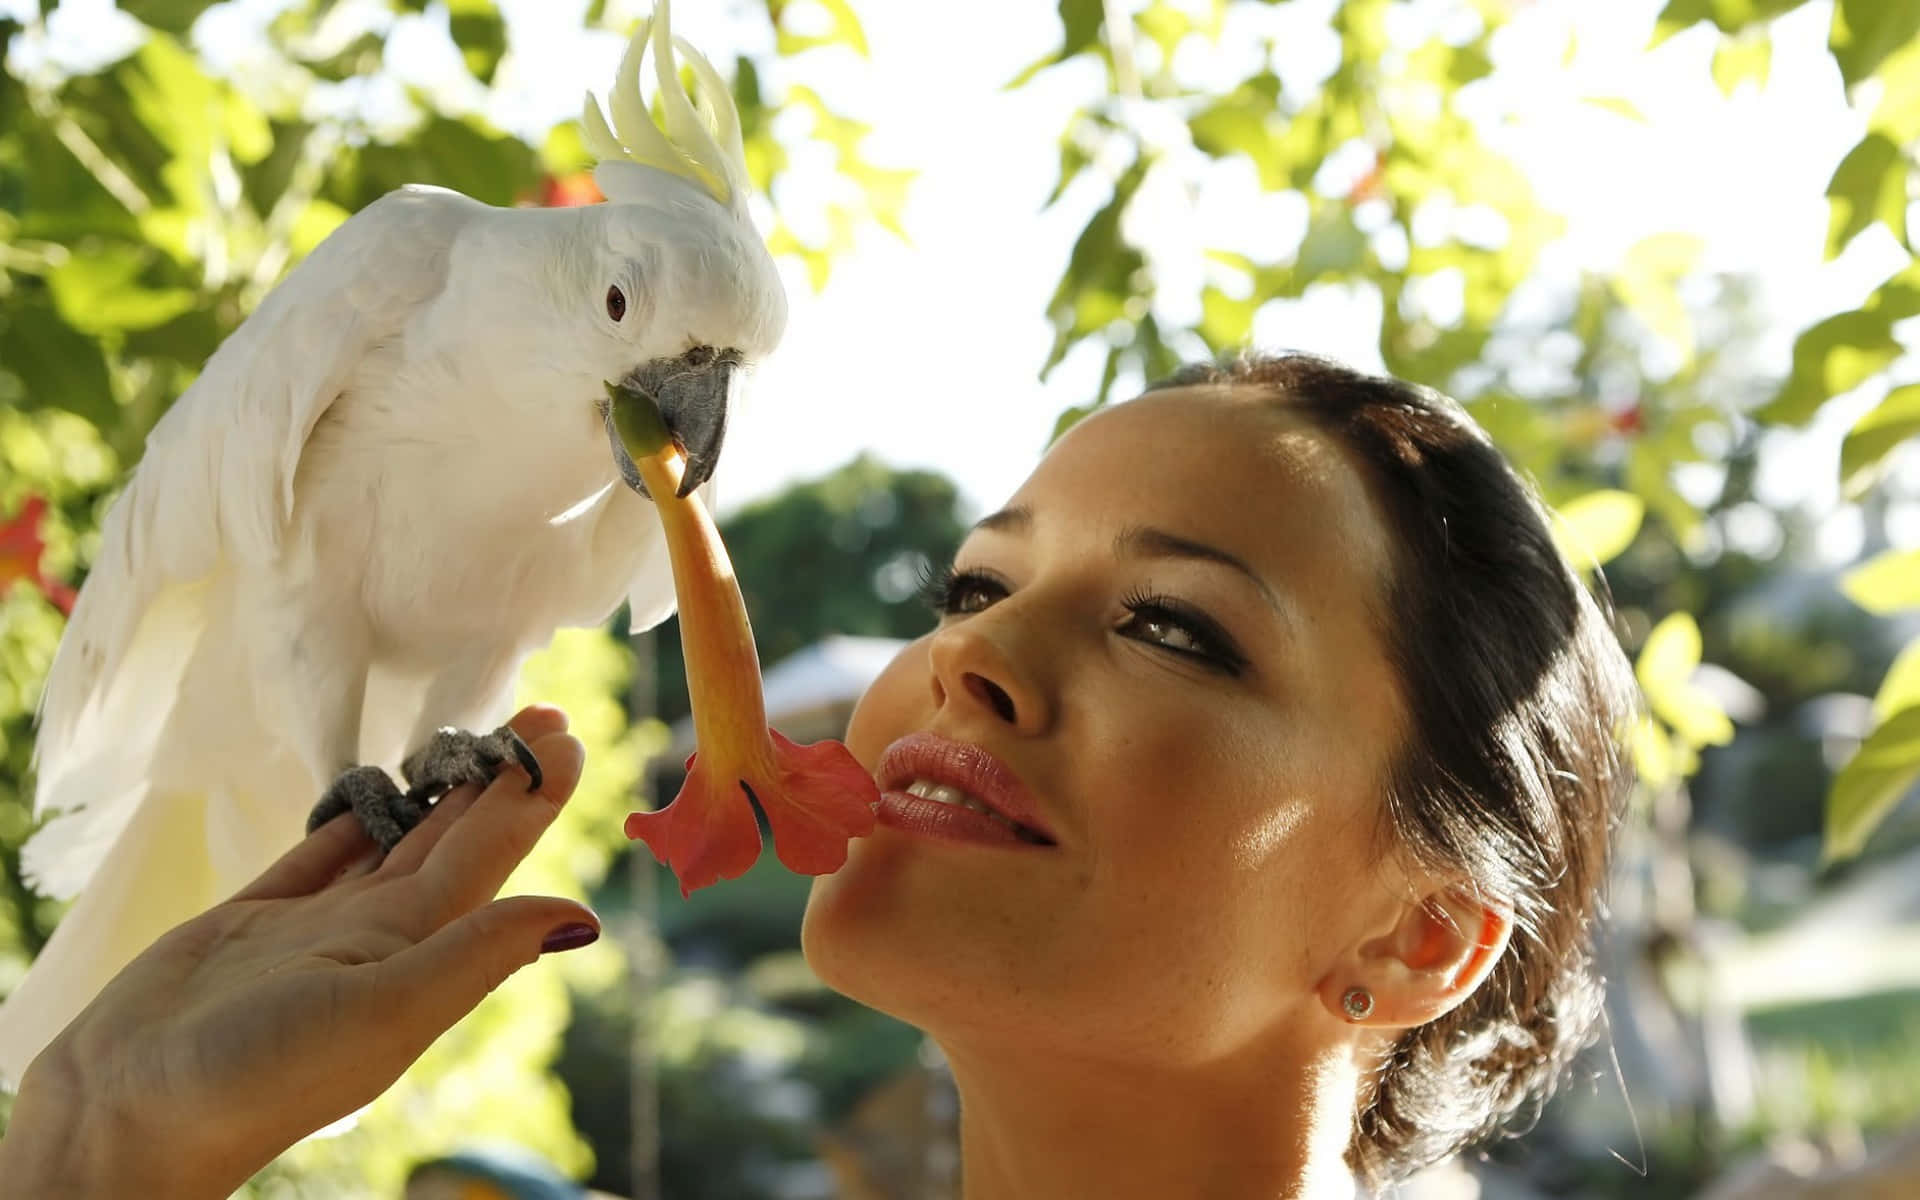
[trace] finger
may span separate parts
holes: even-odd
[[[517,712],[507,723],[526,741],[530,744],[550,734],[567,732],[570,719],[562,709],[549,705],[529,705]]]
[[[251,883],[233,895],[236,901],[271,899],[310,894],[327,886],[346,868],[367,853],[374,844],[355,815],[348,811],[333,818],[298,843]]]
[[[385,877],[409,874],[417,870],[459,816],[469,809],[482,792],[479,784],[465,784],[452,790],[435,802],[421,823],[405,835],[395,848],[380,861],[374,874]]]
[[[584,745],[569,735],[557,732],[537,741],[532,748],[543,764],[545,778],[540,791],[528,794],[524,774],[506,770],[442,836],[416,874],[427,894],[421,906],[421,915],[435,927],[487,902],[551,824],[578,783],[584,760]]]
[[[555,950],[583,945],[590,939],[580,928],[584,925],[596,938],[601,925],[596,914],[576,902],[556,897],[516,896],[485,905],[440,928],[429,937],[381,962],[371,976],[371,990],[364,1003],[381,1018],[363,1027],[374,1037],[393,1039],[375,1051],[377,1057],[403,1067],[515,972],[538,958],[551,937]]]

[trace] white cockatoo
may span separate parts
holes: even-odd
[[[409,185],[350,218],[291,273],[210,359],[198,380],[154,428],[138,468],[107,514],[98,551],[46,683],[38,733],[36,811],[50,818],[24,850],[24,875],[39,892],[76,901],[0,1014],[0,1075],[12,1080],[120,967],[163,932],[248,882],[302,836],[308,818],[351,807],[388,844],[436,793],[529,755],[510,733],[473,734],[505,720],[519,666],[561,627],[599,625],[626,599],[636,631],[670,615],[675,595],[660,525],[608,415],[608,381],[650,392],[689,454],[688,490],[711,478],[739,376],[773,349],[786,323],[786,299],[774,264],[751,219],[739,117],[720,74],[669,27],[666,0],[629,44],[610,94],[611,129],[591,94],[581,118],[605,204],[560,209],[496,208],[448,190]],[[639,82],[650,49],[664,121],[655,124]],[[412,788],[403,794],[382,768],[397,765]],[[683,87],[675,47],[695,80]]]

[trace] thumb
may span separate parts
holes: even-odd
[[[405,1044],[395,1047],[409,1062],[515,972],[546,953],[583,946],[598,938],[601,922],[592,911],[573,901],[555,897],[517,896],[489,903],[444,926],[429,937],[384,961],[382,985],[398,1019],[387,1025]]]

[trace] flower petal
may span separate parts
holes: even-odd
[[[870,833],[876,824],[875,809],[880,797],[875,782],[842,743],[830,739],[801,746],[770,728],[779,780],[773,787],[754,787],[754,795],[768,819],[779,859],[794,872],[813,875],[832,873],[845,863],[849,839]]]
[[[697,753],[688,759],[686,780],[674,800],[661,810],[630,813],[624,825],[628,838],[644,841],[657,860],[670,867],[678,880],[683,898],[699,888],[744,874],[757,861],[762,845],[756,814],[738,777],[730,773],[724,775],[704,768]]]

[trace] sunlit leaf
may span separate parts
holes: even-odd
[[[776,48],[781,55],[794,55],[819,46],[844,45],[863,57],[869,55],[869,47],[859,19],[847,0],[810,0],[828,15],[829,21],[828,31],[821,34],[798,34],[787,29],[783,21],[776,33]],[[795,5],[782,5],[781,15],[795,10]]]
[[[1920,35],[1920,5],[1900,0],[1836,0],[1829,38],[1829,45],[1847,86],[1851,87],[1869,77],[1888,56]]]
[[[150,286],[141,280],[161,257],[149,248],[130,243],[97,244],[87,255],[75,255],[47,275],[48,285],[62,318],[77,331],[94,334],[148,328],[169,321],[194,307],[199,299],[197,291],[187,286]]]
[[[1920,264],[1911,265],[1884,282],[1861,308],[1824,319],[1801,333],[1794,344],[1792,373],[1776,397],[1754,414],[1764,422],[1798,425],[1809,421],[1827,399],[1852,389],[1879,372],[1902,353],[1903,347],[1892,331],[1895,323],[1920,313]]]
[[[491,83],[499,63],[507,48],[507,31],[503,17],[492,0],[446,0],[449,16],[449,32],[470,74],[483,83]]]
[[[1883,720],[1899,710],[1920,705],[1920,639],[1916,639],[1903,648],[1889,667],[1878,688],[1873,702],[1876,716]]]
[[[1590,96],[1582,98],[1584,102],[1641,124],[1647,124],[1647,119],[1641,111],[1626,98],[1618,96]]]
[[[1874,77],[1882,88],[1881,96],[1870,117],[1869,128],[1882,134],[1897,145],[1909,145],[1920,138],[1920,38],[1916,38],[1887,58]]]
[[[119,0],[118,8],[152,28],[176,35],[185,35],[202,12],[213,6],[212,0]]]
[[[1841,577],[1841,591],[1862,608],[1879,616],[1920,606],[1920,550],[1893,550],[1881,553]]]
[[[1679,282],[1695,267],[1705,243],[1694,234],[1660,233],[1644,238],[1629,248],[1613,282],[1621,300],[1656,333],[1690,356],[1693,345],[1692,321],[1678,293]]]
[[[1839,163],[1825,191],[1831,202],[1827,257],[1836,257],[1854,237],[1879,220],[1898,238],[1906,239],[1908,161],[1900,148],[1883,133],[1870,131]]]
[[[1575,498],[1557,509],[1553,533],[1563,556],[1577,565],[1605,565],[1624,551],[1639,532],[1645,513],[1645,502],[1634,493],[1613,489],[1600,489]]]
[[[1649,632],[1636,662],[1636,674],[1643,688],[1650,693],[1683,685],[1701,661],[1702,641],[1699,629],[1691,614],[1682,611],[1669,614]]]
[[[1741,84],[1750,80],[1759,88],[1765,88],[1769,74],[1772,50],[1771,39],[1764,32],[1723,40],[1716,49],[1712,62],[1712,74],[1723,95],[1731,96]]]
[[[1896,711],[1877,726],[1835,778],[1828,798],[1823,858],[1827,863],[1851,857],[1859,852],[1872,832],[1920,776],[1920,707],[1909,707]]]
[[[1841,482],[1850,497],[1856,498],[1877,475],[1877,468],[1884,457],[1900,444],[1920,432],[1920,383],[1894,389],[1873,409],[1861,417],[1847,434],[1841,449]]]
[[[1691,676],[1700,663],[1702,643],[1698,627],[1691,614],[1681,611],[1669,615],[1651,630],[1636,662],[1636,675],[1654,713],[1688,746],[1720,745],[1732,740],[1735,730],[1724,709],[1712,696],[1691,682]]]

